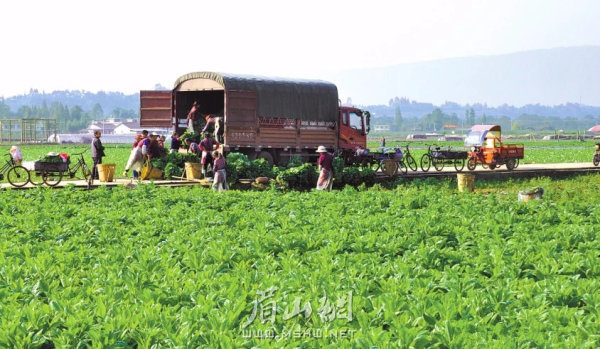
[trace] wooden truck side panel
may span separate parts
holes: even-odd
[[[225,95],[225,144],[230,148],[245,147],[260,148],[291,149],[316,148],[320,145],[333,148],[337,146],[337,122],[295,120],[283,117],[264,117],[257,115],[257,97],[255,91],[227,91]]]
[[[147,90],[143,91],[140,91],[140,127],[170,127],[173,123],[173,95],[172,91],[160,91]]]
[[[227,91],[225,94],[225,105],[224,109],[225,121],[225,143],[230,146],[255,146],[257,139],[257,124],[256,113],[257,107],[256,102],[256,93],[253,91]]]

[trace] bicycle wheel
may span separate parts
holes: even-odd
[[[431,156],[428,154],[423,154],[420,161],[421,168],[423,172],[427,172],[430,169],[432,160]]]
[[[469,157],[467,161],[467,166],[468,170],[473,171],[475,170],[477,163],[477,159],[474,157]]]
[[[61,172],[44,172],[42,175],[43,182],[47,185],[51,187],[53,187],[59,184],[62,179],[63,173]]]
[[[30,177],[29,171],[25,167],[21,166],[15,166],[8,170],[7,179],[10,184],[16,187],[22,187],[26,185],[29,181]]]
[[[412,156],[413,155],[408,154],[406,157],[406,163],[407,167],[411,169],[412,171],[416,171],[418,170],[418,166],[415,160]]]
[[[405,162],[402,160],[398,162],[398,173],[403,174],[401,175],[406,175],[408,171]]]
[[[82,174],[85,180],[88,180],[89,177],[91,177],[91,171],[89,167],[88,167],[86,163],[82,163],[81,168]]]
[[[463,169],[465,165],[465,160],[460,158],[458,158],[454,160],[454,166],[457,172],[461,172]]]
[[[376,161],[371,164],[371,169],[375,172],[379,171],[380,167],[381,169],[381,164],[383,160],[381,161]]]
[[[439,159],[433,158],[432,161],[434,168],[438,171],[442,171],[444,167],[444,161],[443,159]]]

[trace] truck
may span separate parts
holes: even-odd
[[[321,145],[350,161],[357,149],[366,148],[366,141],[369,130],[370,116],[368,112],[349,106],[342,106],[339,100],[337,88],[333,83],[319,80],[288,79],[210,72],[192,72],[179,77],[170,91],[145,90],[140,92],[140,127],[172,127],[179,135],[187,129],[186,117],[194,102],[199,103],[200,114],[208,114],[220,116],[223,122],[221,140],[223,153],[235,151],[245,154],[251,159],[262,158],[273,164],[284,164],[293,156],[298,155],[305,161],[314,161],[318,155],[315,151]]]

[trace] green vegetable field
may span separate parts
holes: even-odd
[[[0,347],[21,348],[159,348],[327,347],[380,348],[543,347],[596,348],[600,346],[600,175],[588,175],[565,180],[546,179],[476,182],[476,193],[457,194],[455,181],[415,180],[388,191],[377,186],[360,192],[349,187],[334,192],[214,192],[201,188],[164,188],[147,185],[136,189],[56,190],[41,188],[26,191],[10,190],[0,192]],[[541,186],[547,191],[542,201],[517,202],[517,190]]]

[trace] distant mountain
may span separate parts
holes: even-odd
[[[557,105],[569,103],[579,103],[600,106],[600,45],[589,47],[574,47],[539,50],[492,56],[477,56],[398,65],[379,68],[350,70],[334,73],[323,78],[337,84],[342,101],[349,97],[357,104],[384,104],[393,96],[406,97],[412,100],[426,101],[440,105],[447,101],[452,101],[463,104],[479,103],[496,106],[509,105]]]

